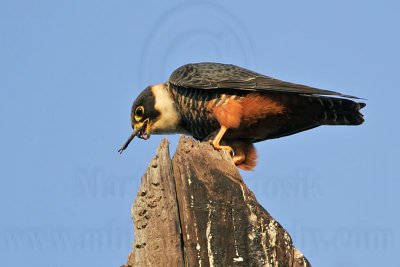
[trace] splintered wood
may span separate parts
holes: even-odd
[[[289,234],[257,201],[254,195],[244,183],[229,154],[223,151],[215,151],[209,143],[201,143],[190,138],[182,137],[172,161],[170,159],[167,140],[163,140],[142,181],[132,212],[135,228],[135,239],[133,249],[125,266],[225,266],[311,266],[305,257],[293,245]]]

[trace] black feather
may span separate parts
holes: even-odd
[[[327,95],[358,99],[360,98],[332,91],[315,88],[304,85],[292,83],[272,78],[231,64],[213,63],[196,63],[185,65],[175,70],[171,75],[168,82],[181,87],[203,89],[233,89],[249,91],[257,91],[282,92],[309,95]]]

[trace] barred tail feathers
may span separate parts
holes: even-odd
[[[356,102],[348,99],[340,98],[329,97],[313,96],[307,96],[308,100],[317,117],[316,119],[320,125],[361,125],[364,121],[363,115],[360,112],[360,108],[361,109],[367,105],[361,102]]]

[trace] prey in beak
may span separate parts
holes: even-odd
[[[146,119],[140,126],[136,127],[134,127],[134,129],[132,133],[124,144],[118,151],[120,154],[128,147],[130,143],[134,138],[136,136],[137,136],[142,139],[146,140],[150,138],[150,130],[149,119]]]

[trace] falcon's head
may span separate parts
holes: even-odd
[[[133,131],[127,141],[119,151],[121,153],[129,144],[135,136],[145,140],[149,139],[151,134],[175,133],[179,132],[178,128],[181,118],[179,113],[176,108],[174,100],[167,87],[167,84],[159,84],[155,85],[149,86],[141,92],[132,105],[131,114],[131,124]]]
[[[160,114],[160,112],[156,110],[155,105],[155,97],[152,91],[152,87],[148,86],[145,90],[141,92],[134,102],[132,106],[131,113],[131,125],[135,134],[140,138],[145,139],[145,140],[149,138],[151,133],[151,126]]]

